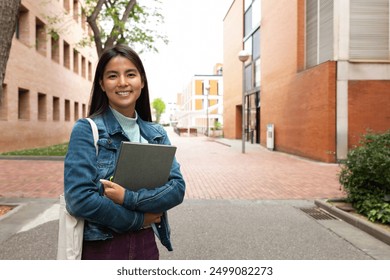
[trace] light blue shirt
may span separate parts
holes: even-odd
[[[148,142],[141,136],[139,126],[137,123],[138,115],[136,111],[135,114],[135,118],[130,118],[125,116],[117,111],[111,107],[110,107],[115,117],[130,140],[131,142],[146,143]]]

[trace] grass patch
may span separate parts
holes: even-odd
[[[0,155],[7,156],[7,155],[12,156],[65,156],[67,152],[68,148],[68,143],[62,143],[64,144],[60,144],[42,148],[38,148],[22,150],[9,152],[1,153]]]

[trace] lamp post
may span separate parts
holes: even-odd
[[[208,81],[206,85],[205,83],[205,89],[207,93],[206,96],[206,121],[207,125],[206,123],[207,128],[206,132],[206,136],[209,136],[209,109],[208,111],[209,103],[209,98],[210,84]]]
[[[249,52],[245,50],[241,50],[238,55],[239,60],[242,62],[242,72],[243,76],[242,85],[242,153],[245,153],[245,90],[245,80],[246,82],[245,75],[245,62],[249,59],[250,55],[250,53]]]

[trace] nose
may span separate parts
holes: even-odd
[[[119,87],[123,87],[128,85],[128,83],[125,76],[123,75],[122,74],[119,78],[118,85]]]

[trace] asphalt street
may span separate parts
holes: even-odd
[[[390,259],[390,246],[361,231],[353,226],[337,219],[318,220],[307,214],[304,210],[315,207],[313,201],[301,200],[185,200],[183,204],[171,210],[169,216],[172,230],[173,252],[168,252],[164,247],[160,246],[160,259],[165,260],[245,260],[249,259],[268,260],[350,260]],[[0,259],[7,260],[52,260],[56,258],[56,249],[58,225],[58,205],[56,200],[50,199],[44,200],[40,199],[7,199],[8,203],[18,203],[22,205],[15,212],[0,219]],[[1,199],[0,203],[4,203],[5,199]]]

